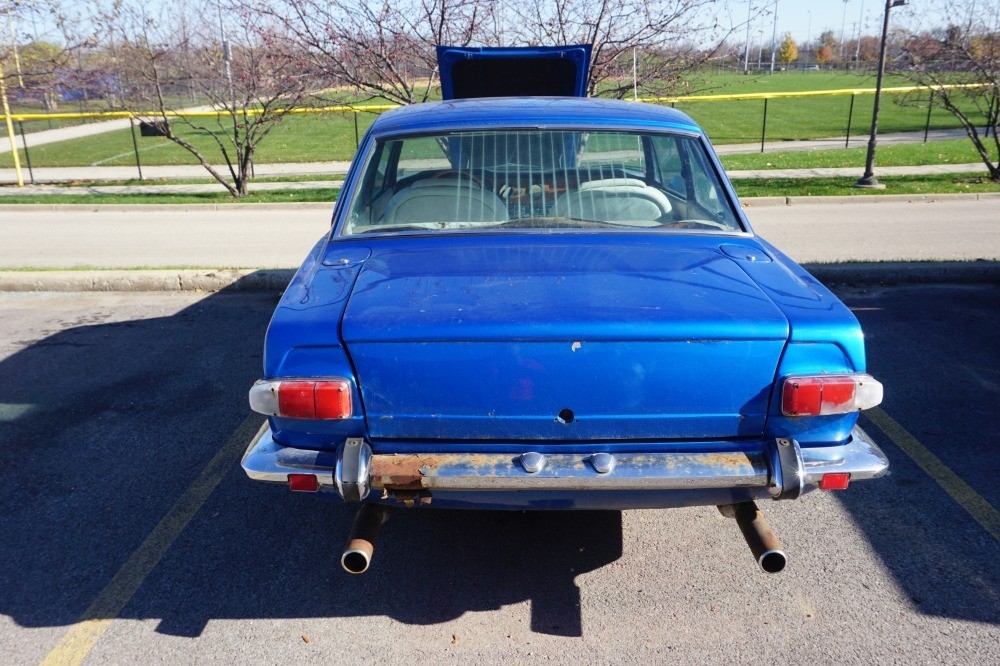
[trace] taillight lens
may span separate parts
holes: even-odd
[[[795,377],[789,377],[784,382],[782,396],[782,411],[785,416],[815,416],[843,414],[870,408],[882,403],[883,389],[882,384],[867,374],[851,374],[849,375],[830,375]]]
[[[255,383],[249,393],[250,407],[256,412],[272,416],[306,419],[344,419],[352,416],[352,404],[350,383],[345,379],[334,378],[321,380],[309,379],[261,380]]]

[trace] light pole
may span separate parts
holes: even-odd
[[[842,27],[840,39],[839,53],[841,61],[843,60],[844,46],[845,33],[846,23],[846,17],[847,7],[849,0],[843,0],[844,5],[842,21]]]
[[[806,65],[809,66],[809,45],[811,38],[811,10],[807,10],[808,17],[808,21],[807,38],[805,43],[806,59]]]
[[[775,65],[776,30],[778,0],[774,0],[774,11],[771,46],[771,51],[770,72],[773,76]]]
[[[751,18],[753,5],[752,0],[748,0],[748,14],[746,36],[746,44],[744,66],[744,73],[745,75],[749,73],[750,36],[751,28]]]
[[[877,126],[881,91],[885,65],[885,58],[890,12],[891,8],[905,5],[905,0],[886,0],[879,56],[876,89],[873,107],[873,113],[866,159],[865,174],[856,182],[855,187],[884,188],[874,176],[874,162],[877,139]]]
[[[229,85],[231,98],[235,98],[232,74],[231,61],[231,48],[227,40],[224,26],[223,17],[222,4],[221,0],[216,1],[218,13],[220,35],[227,80]]]
[[[859,16],[856,45],[855,54],[855,62],[856,64],[860,63],[860,42],[863,30],[864,8],[864,0],[862,0]]]

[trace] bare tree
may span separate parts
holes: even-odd
[[[126,109],[138,113],[150,113],[165,137],[188,151],[210,175],[236,197],[246,196],[253,173],[253,157],[260,143],[295,107],[300,106],[313,84],[307,59],[289,45],[285,34],[263,14],[230,5],[223,24],[222,12],[205,4],[180,6],[180,10],[190,12],[183,23],[165,12],[179,10],[177,5],[158,8],[139,2],[116,2],[101,14],[107,52],[111,55],[116,73],[115,84],[124,88],[121,102]],[[206,108],[184,108],[194,94],[209,102]],[[198,135],[210,137],[215,150],[207,150],[191,137]],[[192,112],[211,112],[208,118]],[[220,41],[220,30],[224,31],[226,43]]]
[[[307,53],[313,65],[343,87],[326,91],[328,97],[345,97],[355,93],[403,104],[426,101],[429,97],[436,72],[435,44],[468,45],[485,35],[484,25],[490,18],[490,10],[482,0],[279,0],[270,3],[245,5],[248,9],[261,11],[283,26],[298,47]]]
[[[726,39],[739,29],[725,12],[725,5],[717,0],[527,0],[517,3],[494,0],[271,0],[256,6],[283,25],[301,48],[309,53],[314,65],[345,86],[341,90],[404,104],[428,100],[437,72],[435,45],[468,46],[591,44],[593,53],[588,91],[593,95],[624,97],[633,93],[632,58],[636,53],[642,58],[637,70],[639,87],[644,94],[661,95],[676,92],[683,77],[723,51]]]
[[[946,28],[931,32],[909,32],[902,42],[902,73],[916,84],[935,88],[928,103],[934,107],[946,110],[959,121],[986,167],[991,180],[1000,182],[1000,138],[997,134],[1000,111],[1000,0],[954,0],[937,5],[942,17],[951,21]],[[904,103],[919,103],[912,95]]]
[[[660,96],[690,91],[680,87],[690,74],[724,51],[726,41],[736,35],[740,26],[724,13],[725,4],[714,0],[534,0],[512,9],[517,41],[522,44],[590,44],[592,48],[592,63],[588,88],[588,94],[622,98],[633,93],[632,56],[639,57],[636,85],[642,94]]]

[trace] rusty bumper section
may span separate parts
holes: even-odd
[[[601,474],[592,463],[592,455],[568,454],[539,455],[542,464],[537,471],[527,471],[522,455],[457,453],[453,454],[399,454],[373,455],[371,462],[371,487],[389,490],[440,490],[459,491],[482,490],[624,490],[714,488],[765,486],[769,477],[764,456],[744,453],[672,453],[618,454],[613,456],[614,468]]]
[[[347,440],[338,452],[321,452],[286,447],[274,442],[267,430],[251,443],[241,464],[250,478],[262,481],[287,483],[289,474],[314,474],[321,489],[334,490],[347,501],[367,499],[372,492],[406,501],[423,502],[436,491],[545,491],[689,490],[731,488],[766,488],[775,499],[792,499],[819,483],[825,473],[848,473],[852,482],[885,475],[889,462],[861,428],[855,428],[848,443],[841,446],[801,449],[793,439],[778,439],[765,443],[759,451],[743,452],[544,454],[539,452],[482,454],[478,453],[375,454],[361,438]]]

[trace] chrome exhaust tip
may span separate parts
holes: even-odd
[[[368,570],[373,556],[374,548],[380,527],[388,519],[389,509],[377,504],[366,503],[361,507],[355,519],[345,548],[341,557],[341,566],[347,572],[353,574],[362,574]]]
[[[779,573],[787,566],[787,558],[778,540],[755,502],[748,501],[736,504],[720,506],[719,510],[724,515],[735,519],[756,561],[762,570],[767,573]]]
[[[758,559],[758,563],[762,570],[768,573],[777,573],[782,571],[785,567],[787,563],[787,558],[784,552],[777,550],[769,550],[761,555]]]
[[[341,559],[341,566],[347,572],[353,574],[360,574],[364,573],[368,570],[370,563],[372,554],[371,550],[347,548],[343,553]]]

